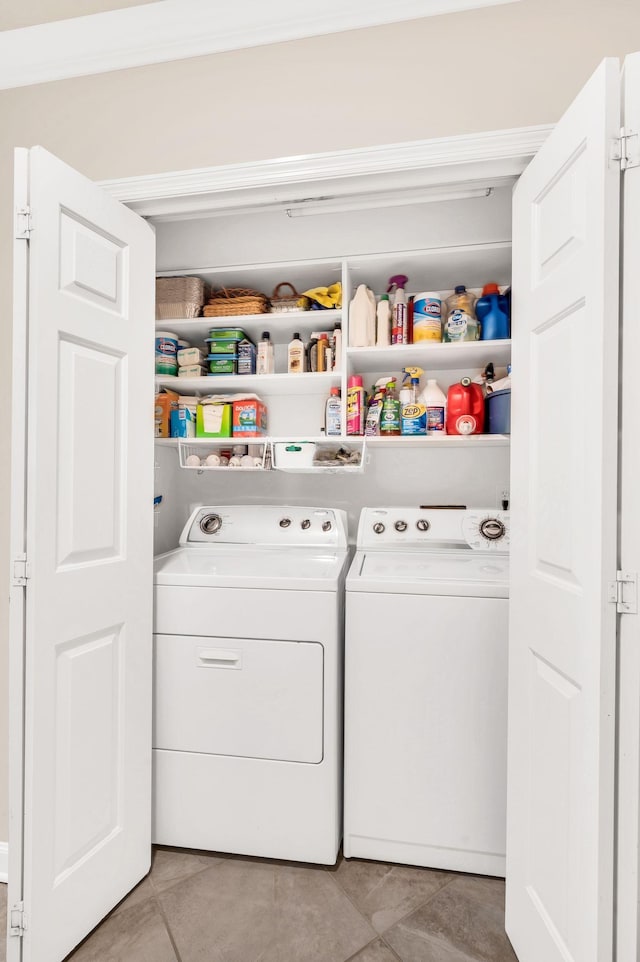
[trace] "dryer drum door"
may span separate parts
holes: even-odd
[[[320,763],[323,756],[323,694],[324,650],[320,643],[156,634],[155,639],[155,708],[153,748],[159,749],[296,762]]]

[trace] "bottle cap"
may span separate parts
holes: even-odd
[[[337,387],[331,387],[330,391],[330,395],[333,396],[340,396],[340,389]]]
[[[495,294],[499,294],[499,288],[497,284],[493,283],[489,283],[484,285],[482,292],[482,295]]]
[[[381,295],[380,301],[389,301],[389,297],[387,293]]]
[[[466,292],[466,286],[464,285],[457,285],[454,290],[454,293],[458,294]]]
[[[350,388],[353,387],[363,387],[363,381],[362,376],[358,375],[354,375],[349,377],[347,386]]]
[[[300,334],[299,332],[295,332],[293,335],[293,339],[296,340],[300,340]]]
[[[264,331],[262,334],[262,340],[268,340],[270,337],[270,332],[268,331]]]

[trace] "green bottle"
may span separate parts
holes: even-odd
[[[395,390],[396,385],[395,378],[387,383],[386,393],[382,405],[382,411],[380,421],[380,434],[385,437],[401,435],[401,420],[400,403]]]

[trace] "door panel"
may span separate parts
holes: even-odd
[[[153,403],[153,313],[154,241],[151,229],[138,217],[41,148],[29,151],[30,202],[34,228],[29,241],[29,279],[26,548],[32,571],[26,589],[24,902],[28,923],[24,936],[23,962],[56,962],[64,957],[148,870],[150,859],[152,627],[153,440],[143,425],[151,423]]]
[[[507,866],[507,930],[521,962],[604,962],[612,957],[614,752],[616,609],[608,600],[607,582],[616,579],[617,403],[619,167],[610,160],[613,143],[619,132],[619,67],[610,59],[602,64],[522,176],[514,192],[513,363],[512,503]]]

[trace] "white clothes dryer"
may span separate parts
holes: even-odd
[[[344,576],[348,559],[346,515],[341,511],[315,507],[248,506],[204,506],[193,512],[182,534],[178,548],[155,559],[154,791],[153,839],[155,843],[258,856],[331,864],[336,860],[342,830],[342,692]]]
[[[385,860],[444,869],[503,876],[505,867],[506,802],[508,574],[509,517],[506,512],[416,508],[364,508],[360,517],[357,550],[346,581],[345,675],[345,856]]]

